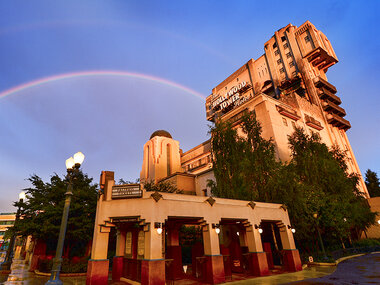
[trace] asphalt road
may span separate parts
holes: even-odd
[[[287,283],[290,284],[322,284],[326,285],[331,284],[361,284],[380,284],[380,253],[374,253],[346,260],[338,264],[336,271],[329,275],[324,276],[319,278],[309,279],[297,282]]]

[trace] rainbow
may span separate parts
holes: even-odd
[[[158,77],[145,74],[128,72],[127,71],[105,70],[96,70],[92,71],[83,71],[67,73],[49,76],[38,79],[24,83],[6,90],[0,92],[0,99],[10,95],[20,92],[29,88],[36,87],[48,83],[63,80],[74,78],[82,77],[101,76],[113,76],[135,78],[152,81],[178,89],[184,91],[201,99],[205,101],[205,97],[201,94],[187,87],[174,82],[169,80]]]

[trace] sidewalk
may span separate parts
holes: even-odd
[[[39,276],[33,273],[28,271],[28,265],[24,265],[24,260],[13,260],[11,268],[11,273],[8,275],[0,274],[0,284],[9,285],[44,285],[49,279],[49,277],[43,276]],[[86,283],[86,276],[82,277],[61,277],[60,279],[63,281],[64,285],[82,285]]]
[[[228,284],[237,284],[241,285],[248,284],[256,285],[299,284],[372,284],[380,284],[380,253],[374,253],[348,259],[342,262],[337,266],[315,266],[306,268],[302,271],[291,273],[278,274],[265,277],[260,277],[225,283]],[[0,284],[8,285],[12,284],[23,285],[44,285],[50,277],[40,276],[27,271],[28,266],[24,264],[24,260],[14,260],[11,269],[11,273],[8,275],[0,274]],[[84,285],[86,280],[85,276],[79,277],[62,277],[61,279],[65,285]],[[185,279],[184,282],[179,281],[175,284],[186,284]],[[112,284],[126,284],[121,282],[111,283]]]
[[[316,278],[324,276],[330,274],[334,272],[337,266],[328,266],[324,267],[320,266],[316,266],[314,267],[308,267],[301,271],[297,272],[274,275],[263,277],[258,277],[241,281],[229,282],[226,284],[236,284],[243,285],[247,284],[258,285],[272,285],[283,284],[307,279],[312,278]]]

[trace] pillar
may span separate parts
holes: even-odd
[[[45,256],[46,250],[46,243],[40,239],[37,239],[35,242],[33,253],[31,259],[29,270],[29,271],[34,272],[37,268],[38,270],[38,261],[40,257],[41,256]]]
[[[154,227],[154,223],[151,223],[150,227],[145,231],[145,246],[144,259],[141,263],[141,285],[150,285],[152,284],[157,285],[165,285],[165,260],[163,259],[162,248],[162,242],[163,234],[159,234]]]
[[[88,263],[87,274],[86,285],[102,285],[108,283],[109,261],[107,258],[108,247],[108,243],[110,228],[103,227],[99,225],[95,225],[93,243],[91,258]]]
[[[225,283],[225,277],[223,257],[220,253],[219,237],[215,230],[211,228],[211,224],[203,227],[203,231],[204,251],[206,259],[206,279],[207,283],[214,284]]]
[[[249,270],[251,275],[258,276],[262,276],[269,275],[269,271],[267,259],[266,254],[263,250],[261,239],[261,235],[257,229],[256,229],[251,225],[246,228],[246,239],[249,253],[248,257],[249,261]]]
[[[116,251],[115,256],[113,259],[112,274],[112,278],[113,282],[120,281],[120,277],[122,277],[123,269],[123,262],[124,258],[125,246],[126,235],[125,231],[120,231],[118,228],[117,232],[116,241]]]
[[[289,230],[287,226],[283,226],[285,227],[280,228],[280,234],[281,240],[283,247],[283,262],[284,266],[287,271],[293,271],[293,272],[302,270],[302,265],[299,253],[295,246],[294,238],[290,228]]]
[[[179,244],[179,231],[178,227],[174,226],[167,229],[167,237],[166,258],[169,259],[173,259],[173,261],[170,268],[168,273],[169,273],[168,279],[173,280],[179,279],[182,278],[183,273],[182,260],[182,249],[180,245]]]

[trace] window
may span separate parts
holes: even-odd
[[[282,60],[280,59],[279,60],[278,58],[277,63],[279,66],[282,62]]]
[[[310,38],[311,37],[307,36],[304,38],[306,43],[310,42]]]
[[[0,231],[0,236],[3,236],[5,233],[5,231]]]
[[[291,121],[293,129],[297,128],[296,127],[296,125],[294,121]]]
[[[286,52],[286,57],[289,58],[290,58],[292,54],[290,53],[292,52],[288,52],[287,54]]]
[[[277,48],[277,43],[274,43],[273,45],[273,49]]]
[[[239,78],[236,78],[237,82],[239,81]]]
[[[168,177],[171,173],[171,148],[170,144],[167,144],[167,175]]]
[[[282,42],[286,41],[286,37],[284,36],[281,37]]]
[[[289,47],[288,43],[286,43],[283,45],[284,49],[285,49]]]
[[[207,189],[203,189],[202,192],[203,190],[203,195],[207,197]]]
[[[294,76],[298,75],[297,74],[297,71],[293,71],[292,74]]]
[[[279,55],[279,50],[277,48],[274,52],[275,55]]]
[[[292,60],[289,64],[291,68],[292,67],[295,65],[293,61]]]
[[[282,67],[282,69],[281,67],[279,71],[281,72],[279,73],[284,73],[285,71],[286,70]]]
[[[286,118],[282,118],[283,122],[284,127],[285,126],[289,126],[288,125]]]

